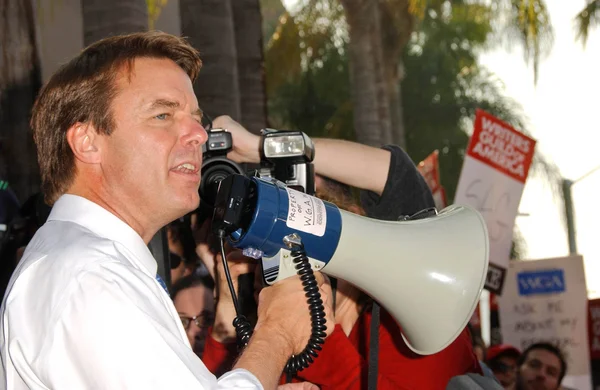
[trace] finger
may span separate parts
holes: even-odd
[[[325,281],[325,279],[324,274],[323,274],[320,272],[314,272],[314,273],[318,286],[321,286]]]

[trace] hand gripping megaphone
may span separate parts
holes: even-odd
[[[487,274],[489,251],[488,235],[485,222],[478,212],[466,206],[451,206],[432,217],[415,220],[391,222],[371,219],[338,209],[335,205],[287,187],[282,183],[272,179],[250,178],[240,175],[232,175],[222,181],[217,198],[213,220],[213,230],[224,231],[233,247],[243,248],[246,255],[263,258],[263,270],[267,281],[271,283],[296,273],[286,244],[291,236],[299,237],[313,269],[347,281],[364,291],[383,306],[400,325],[405,342],[416,354],[427,355],[439,352],[453,342],[463,330],[475,310]]]

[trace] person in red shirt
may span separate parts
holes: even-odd
[[[325,342],[319,356],[307,369],[300,371],[294,381],[306,381],[319,385],[321,389],[368,389],[369,354],[371,345],[370,334],[373,302],[368,296],[346,281],[338,279],[335,297],[335,328],[332,334]],[[468,373],[482,373],[472,348],[470,335],[466,328],[452,344],[442,351],[433,355],[421,356],[411,351],[403,340],[400,327],[391,315],[382,308],[380,313],[377,389],[444,389],[452,377]],[[234,312],[229,308],[229,318],[220,325],[221,331],[220,335],[213,334],[207,341],[203,361],[209,369],[215,369],[217,373],[226,371],[235,354],[235,347],[227,343],[235,341],[235,330],[226,324],[233,322]],[[321,179],[317,193],[318,198],[334,203],[342,209],[364,215],[362,208],[352,201],[347,192],[336,190],[341,186],[328,180]],[[222,266],[219,258],[217,264],[220,298],[229,303],[228,288],[222,274]],[[240,254],[234,253],[233,273],[247,272],[252,265],[241,260]],[[284,376],[281,383],[285,382]]]
[[[348,211],[365,215],[365,211],[354,201],[350,187],[335,180],[339,180],[362,189],[361,198],[369,216],[381,219],[395,220],[402,215],[411,215],[425,208],[433,206],[433,200],[426,184],[409,158],[400,148],[392,146],[380,149],[345,141],[316,139],[315,144],[316,152],[315,169],[319,176],[317,182],[318,196]],[[336,294],[328,299],[335,299],[335,328],[332,335],[327,339],[319,356],[307,369],[301,371],[294,380],[311,382],[325,389],[369,389],[369,362],[371,342],[370,335],[373,301],[352,285],[338,278]],[[452,377],[469,373],[481,374],[481,368],[473,351],[469,332],[466,328],[453,343],[437,354],[421,356],[411,351],[403,340],[400,325],[381,307],[379,330],[376,389],[444,389]],[[235,316],[226,281],[219,277],[221,260],[217,258],[216,272],[219,297],[217,305],[215,326],[206,343],[203,360],[209,369],[215,369],[215,374],[225,371],[235,352],[235,331],[231,323]],[[252,135],[228,117],[219,117],[213,123],[214,127],[225,128],[232,132],[234,151],[227,156],[238,162],[258,162],[258,136]],[[242,260],[233,252],[230,262],[233,276],[250,271],[254,265]],[[197,252],[210,269],[216,258],[205,249]]]

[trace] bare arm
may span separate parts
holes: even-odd
[[[264,389],[275,389],[277,386],[286,363],[292,353],[292,349],[285,336],[281,335],[281,331],[270,331],[265,327],[255,330],[249,344],[235,365],[234,369],[242,368],[251,372],[261,383]]]
[[[357,188],[372,191],[381,196],[387,180],[390,163],[390,151],[343,140],[329,139],[313,139],[316,148],[314,164],[316,173]]]
[[[390,163],[390,152],[386,150],[368,146],[348,141],[332,139],[314,139],[315,149],[315,158],[314,163],[316,173],[358,188],[371,191],[379,195],[383,192],[388,175]],[[224,128],[231,132],[233,136],[233,150],[227,156],[238,163],[260,163],[259,147],[260,143],[260,137],[247,131],[244,127],[227,116],[222,116],[214,119],[213,126]]]

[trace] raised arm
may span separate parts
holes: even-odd
[[[316,173],[349,185],[381,195],[386,183],[390,162],[390,154],[388,150],[376,148],[348,141],[332,139],[313,139],[316,151],[314,163]],[[239,163],[260,163],[260,137],[247,131],[244,127],[227,116],[222,116],[215,119],[213,123],[213,127],[225,128],[233,134],[233,150],[228,154],[229,158]]]

